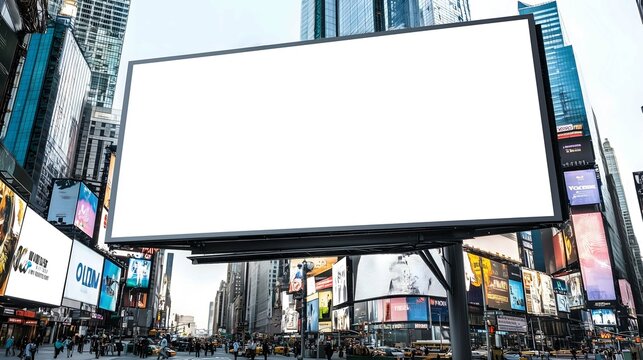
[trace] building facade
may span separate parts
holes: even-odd
[[[225,310],[226,314],[225,327],[228,332],[232,334],[243,333],[246,329],[246,306],[245,308],[247,289],[247,272],[248,263],[228,263],[226,283],[227,309]]]
[[[225,321],[227,315],[227,311],[228,307],[226,294],[227,288],[225,280],[220,282],[219,288],[216,293],[214,305],[213,331],[216,333],[227,333]]]
[[[76,40],[73,36],[68,18],[61,17],[50,24],[46,33],[32,35],[23,71],[20,80],[4,141],[5,146],[14,156],[18,164],[25,168],[34,181],[31,203],[34,209],[44,214],[50,195],[51,180],[70,176],[75,152],[82,111],[86,98],[91,75],[89,67]]]

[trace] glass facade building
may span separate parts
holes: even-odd
[[[556,1],[533,6],[518,2],[518,10],[521,15],[533,13],[536,24],[541,26],[553,106],[556,125],[581,125],[585,136],[589,135],[588,119],[575,59],[572,46],[565,43]]]
[[[461,22],[470,20],[468,0],[302,0],[301,15],[301,40],[307,40],[328,37],[341,36],[424,26]]]
[[[71,31],[69,19],[61,17],[49,25],[46,33],[32,35],[16,97],[4,140],[4,144],[16,159],[17,163],[27,171],[34,181],[34,187],[31,197],[31,202],[35,210],[44,211],[49,198],[51,179],[70,176],[77,144],[77,139],[83,106],[86,100],[91,74],[89,67],[78,44]]]

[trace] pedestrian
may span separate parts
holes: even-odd
[[[344,348],[341,344],[339,347],[339,351],[338,354],[339,358],[343,358],[344,352]]]
[[[192,350],[193,352],[194,343],[194,339],[190,338],[188,340],[188,355],[191,355]]]
[[[12,352],[12,356],[15,356],[14,337],[15,336],[12,336],[6,341],[5,346],[6,349],[5,356],[9,356],[9,352],[11,351]]]
[[[90,352],[92,352],[95,354],[95,358],[98,359],[100,355],[100,342],[97,336],[95,334],[92,338],[90,346]]]
[[[270,351],[270,347],[267,340],[266,339],[263,343],[262,347],[262,351],[264,356],[264,360],[267,360],[268,355]]]
[[[163,359],[167,359],[168,357],[166,351],[167,353],[168,342],[166,338],[164,337],[163,337],[159,345],[160,347],[159,355],[156,360],[160,360],[161,356]]]
[[[28,340],[24,350],[24,359],[27,360],[34,360],[35,358],[35,354],[37,350],[37,347],[35,343],[34,343],[30,340]]]
[[[70,358],[73,354],[73,342],[70,337],[67,337],[67,338],[64,343],[65,347],[67,351],[67,358]]]
[[[327,341],[324,348],[324,351],[326,355],[327,360],[331,360],[331,358],[333,354],[333,348],[330,342],[331,341]]]
[[[119,339],[116,343],[117,356],[121,357],[121,352],[123,349],[123,345],[121,340],[119,337]]]
[[[234,360],[237,360],[239,348],[239,344],[238,340],[235,340],[233,344],[233,348]]]
[[[618,349],[620,350],[617,350],[615,356],[615,360],[624,360],[624,356],[623,355],[622,350]]]
[[[196,340],[195,343],[195,357],[200,357],[201,347],[201,342],[198,340]]]
[[[59,354],[63,351],[64,347],[64,343],[62,340],[62,339],[57,338],[54,344],[54,359],[56,359]]]
[[[145,358],[146,355],[148,351],[149,346],[149,342],[148,338],[144,338],[141,342],[141,349],[139,353],[139,358]]]
[[[251,360],[255,360],[256,352],[256,344],[252,338],[251,338],[248,343],[248,346],[249,354]]]

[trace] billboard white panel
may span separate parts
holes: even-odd
[[[70,299],[82,302],[86,304],[97,305],[101,282],[101,276],[103,268],[103,257],[78,241],[74,241],[71,254],[64,293],[64,297]]]
[[[72,240],[62,233],[32,210],[27,208],[23,225],[17,248],[13,258],[9,280],[5,295],[60,307],[72,244]]]
[[[469,240],[464,240],[463,244],[465,247],[478,250],[482,252],[510,260],[516,262],[521,262],[520,254],[518,248],[516,233],[511,233],[509,234],[495,235],[479,237]]]
[[[79,181],[66,179],[62,179],[54,181],[47,219],[49,221],[55,221],[62,225],[70,225],[74,223],[77,205],[81,183]]]
[[[335,264],[334,264],[332,268],[333,288],[332,286],[333,292],[334,306],[340,305],[348,301],[348,282],[347,257],[344,257]]]
[[[540,69],[536,62],[535,30],[527,17],[513,17],[498,21],[435,29],[362,36],[354,39],[268,47],[131,63],[113,193],[107,242],[143,240],[179,240],[380,229],[421,228],[436,226],[484,226],[562,220]],[[181,168],[198,170],[198,176],[190,176],[190,187],[202,190],[195,196],[158,196],[168,192],[167,182],[150,180],[167,178],[167,164],[181,164]],[[397,64],[394,75],[380,76],[383,64]],[[168,206],[182,211],[173,212],[172,221],[165,221]],[[163,156],[150,156],[150,149],[163,149]],[[529,166],[529,176],[525,176],[525,163]]]

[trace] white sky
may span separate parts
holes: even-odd
[[[638,238],[643,241],[643,225],[633,187],[632,172],[643,170],[643,116],[641,109],[643,102],[643,26],[634,0],[609,1],[601,0],[559,0],[559,9],[568,40],[573,45],[586,99],[595,110],[602,137],[608,138],[615,149],[634,227]],[[171,0],[133,0],[124,44],[119,81],[114,106],[121,107],[128,62],[135,60],[295,41],[299,41],[300,0],[192,0],[184,3]],[[188,253],[178,252],[175,257],[172,287],[173,313],[195,316],[198,328],[207,328],[208,303],[213,300],[220,281],[225,278],[226,265],[192,266],[185,257]],[[494,17],[517,15],[517,2],[513,0],[469,0],[473,20]]]

